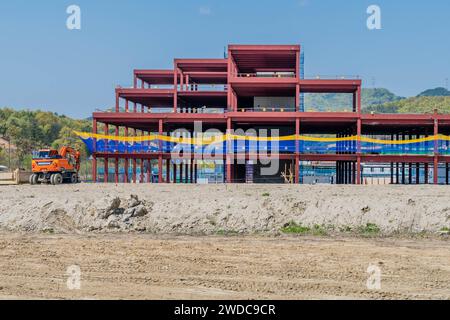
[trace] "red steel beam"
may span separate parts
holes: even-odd
[[[407,155],[363,155],[361,156],[362,162],[385,163],[391,162],[398,163],[433,163],[434,159],[434,156]]]

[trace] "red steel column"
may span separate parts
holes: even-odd
[[[134,158],[132,160],[133,167],[132,174],[132,182],[135,184],[137,181],[137,169],[136,171],[137,165],[137,160],[138,159]]]
[[[144,183],[144,160],[145,162],[144,158],[141,158],[140,161],[140,183]],[[144,135],[144,131],[142,129],[141,131],[141,137],[145,136]],[[143,144],[143,142],[140,143]],[[141,151],[142,153],[142,150]]]
[[[163,162],[162,149],[161,147],[162,145],[160,140],[160,147],[158,159],[158,183],[162,183],[163,181],[163,173],[162,175],[163,167]],[[159,135],[162,136],[163,134],[163,121],[161,118],[159,121]]]
[[[173,103],[173,112],[176,113],[177,111],[177,101],[178,83],[178,71],[176,63],[175,62],[174,71],[174,86]]]
[[[147,161],[147,171],[146,169],[147,176],[146,181],[147,183],[151,183],[152,181],[152,163],[151,158],[148,158]],[[150,136],[150,131],[147,131],[147,135]]]
[[[226,164],[226,177],[227,183],[232,183],[232,157],[234,153],[234,150],[230,150],[231,144],[228,138],[227,141],[227,145]],[[229,117],[227,120],[227,134],[231,134],[232,126],[232,119]]]
[[[92,177],[93,183],[96,183],[97,181],[97,167],[96,148],[97,140],[95,137],[93,140],[93,154],[92,173]],[[94,117],[93,122],[93,134],[97,134],[97,121]]]
[[[184,76],[182,71],[180,68],[179,72],[180,70],[180,90],[183,91],[184,91]]]
[[[109,159],[110,158],[106,157],[104,159],[104,183],[108,183],[109,169]],[[105,135],[108,136],[109,134],[109,126],[106,122],[104,127],[105,133]],[[105,144],[108,150],[108,140],[105,139]]]
[[[117,156],[115,159],[115,183],[118,184],[119,182],[119,159]],[[115,132],[116,138],[119,136],[119,126],[116,126]],[[115,142],[118,143],[118,141]]]
[[[298,112],[300,111],[300,83],[299,85],[300,77],[300,67],[300,50],[298,51],[296,51],[296,65],[295,76],[298,82],[297,81],[296,88],[295,107],[295,111]]]
[[[405,185],[406,183],[406,163],[404,162],[403,161],[401,165],[402,167],[402,184]],[[402,135],[402,141],[405,141],[406,139],[406,137],[404,133]],[[403,151],[405,147],[405,146],[403,143],[402,148]]]
[[[124,173],[124,177],[125,183],[129,183],[129,158],[130,157],[126,156],[124,166],[125,168]],[[125,137],[128,138],[128,135],[129,131],[128,127],[125,127]],[[128,149],[127,147],[126,153],[128,153]],[[126,141],[126,144],[128,144],[128,141]],[[128,102],[127,100],[127,104],[128,106]]]
[[[171,178],[170,175],[170,159],[166,159],[166,183],[170,183],[171,179],[169,178]]]
[[[296,120],[296,127],[295,131],[296,136],[295,149],[295,179],[294,183],[297,184],[301,183],[300,182],[300,147],[299,143],[300,127],[300,118],[297,117]]]
[[[117,156],[115,159],[115,171],[114,180],[117,185],[119,182],[119,159]]]
[[[153,182],[152,181],[152,169],[151,171],[152,164],[151,159],[148,159],[147,162],[147,171],[146,169],[147,177],[146,182],[149,183]]]
[[[439,151],[438,138],[439,130],[439,126],[438,119],[435,118],[434,123],[434,154],[433,181],[436,186],[438,183],[438,168],[439,162],[438,164]],[[435,112],[435,116],[437,114],[436,110]]]
[[[191,183],[192,185],[193,181],[193,170],[194,168],[193,163],[193,159],[191,159],[190,164],[190,176],[189,183]]]
[[[361,145],[362,123],[361,118],[359,113],[357,124],[357,156],[356,179],[356,183],[357,185],[361,185],[361,150],[362,152]]]
[[[227,73],[227,111],[230,112],[231,110],[232,112],[230,102],[231,104],[231,85],[232,67],[232,61],[231,52],[232,51],[228,50]]]
[[[361,111],[361,88],[359,85],[356,93],[356,98],[357,108],[356,110],[360,115]]]
[[[137,179],[136,175],[137,171],[137,159],[134,157],[133,156],[132,163],[132,182],[135,183],[136,183],[136,179]],[[133,129],[133,138],[137,137],[136,136],[136,129]],[[134,103],[134,112],[136,112],[136,103]],[[132,152],[135,153],[135,151]]]

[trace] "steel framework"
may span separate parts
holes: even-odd
[[[356,149],[350,152],[338,148],[332,153],[309,153],[297,143],[293,152],[274,155],[293,164],[295,169],[295,183],[301,183],[301,161],[336,161],[336,184],[362,184],[361,163],[390,163],[392,168],[391,183],[428,183],[428,168],[433,168],[433,183],[449,184],[449,169],[450,157],[438,146],[439,140],[435,139],[433,152],[425,154],[412,151],[407,154],[382,154],[363,152],[359,141],[365,136],[387,136],[392,143],[450,133],[450,115],[430,114],[362,114],[361,109],[361,80],[356,78],[325,78],[303,79],[301,67],[301,49],[299,45],[229,45],[227,59],[174,59],[174,70],[135,70],[133,86],[129,88],[116,88],[116,104],[113,112],[93,112],[93,134],[103,134],[116,137],[137,137],[152,134],[167,135],[182,127],[192,130],[195,122],[201,122],[204,128],[217,128],[227,133],[241,127],[282,127],[296,136],[305,135],[331,135],[337,138],[356,137]],[[157,152],[108,152],[97,150],[94,144],[93,157],[93,180],[97,182],[99,162],[103,163],[103,182],[124,182],[197,183],[199,158],[192,157],[181,163],[173,160],[171,153],[161,149]],[[304,112],[301,98],[304,93],[346,93],[352,96],[352,110],[348,112]],[[250,159],[254,156],[264,157],[264,155],[240,154],[229,152],[222,157],[225,182],[230,183],[241,181],[236,177],[238,169],[233,159]],[[287,106],[255,108],[254,97],[293,97],[294,104],[292,108]],[[157,163],[157,180],[151,177],[152,163]],[[412,175],[425,166],[425,176],[420,182],[420,175]],[[439,178],[439,166],[445,169],[445,177]],[[114,179],[108,178],[112,167]],[[118,174],[123,171],[124,178],[120,179]]]

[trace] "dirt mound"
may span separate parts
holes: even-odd
[[[446,186],[370,186],[365,187],[347,186],[241,185],[95,185],[81,184],[57,186],[16,186],[0,188],[0,228],[8,230],[41,231],[64,233],[91,232],[124,232],[139,231],[157,233],[205,234],[228,233],[253,233],[257,232],[276,233],[287,227],[304,227],[288,229],[294,231],[343,232],[350,231],[390,233],[404,233],[437,232],[450,228],[450,197]]]

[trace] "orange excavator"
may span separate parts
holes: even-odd
[[[46,149],[40,150],[33,156],[32,165],[32,174],[29,179],[30,184],[34,185],[37,184],[51,183],[53,185],[58,185],[64,183],[79,183],[79,178],[78,174],[80,167],[80,152],[70,147],[62,146],[59,151],[52,149]]]

